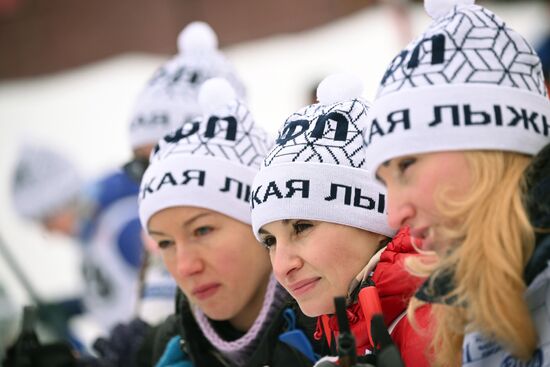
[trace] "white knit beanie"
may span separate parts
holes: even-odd
[[[131,115],[129,130],[130,146],[135,149],[148,144],[154,144],[165,135],[181,126],[186,122],[201,114],[197,99],[199,89],[203,82],[214,77],[223,77],[230,82],[240,98],[244,98],[245,92],[244,87],[237,76],[232,66],[218,49],[218,42],[216,34],[208,24],[196,21],[189,24],[181,32],[178,38],[178,54],[159,68],[138,97]]]
[[[385,189],[369,176],[365,168],[365,153],[362,137],[366,125],[369,106],[360,96],[363,90],[362,82],[350,74],[335,74],[328,77],[320,83],[317,92],[319,103],[307,106],[288,117],[281,129],[275,146],[268,154],[258,174],[254,180],[251,199],[253,232],[259,238],[259,229],[264,225],[278,220],[289,219],[302,219],[317,220],[351,226],[390,236],[395,233],[387,224]]]
[[[21,216],[33,220],[41,220],[61,209],[77,198],[81,189],[82,181],[76,166],[62,155],[52,149],[34,145],[23,144],[20,148],[11,183],[11,190],[15,209]]]
[[[151,162],[142,179],[139,197],[139,214],[142,225],[146,230],[149,219],[158,211],[175,206],[191,206],[204,208],[219,212],[246,223],[250,224],[250,212],[249,205],[252,181],[271,143],[267,133],[256,125],[247,107],[238,99],[234,90],[225,79],[215,78],[204,83],[199,94],[199,101],[203,110],[202,116],[185,124],[179,129],[159,141],[151,156]]]
[[[367,167],[373,176],[379,165],[393,158],[405,155],[441,151],[464,150],[501,150],[533,155],[550,142],[550,106],[544,82],[540,60],[527,41],[493,13],[485,8],[473,4],[474,0],[425,0],[425,9],[435,20],[420,37],[408,45],[391,63],[382,80],[369,117],[369,126],[365,134],[365,144],[367,148]]]

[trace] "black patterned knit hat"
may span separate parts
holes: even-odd
[[[232,87],[225,79],[214,78],[205,82],[200,91],[198,99],[203,112],[201,116],[187,123],[159,141],[151,156],[150,165],[144,174],[141,184],[139,200],[139,212],[142,225],[146,229],[150,216],[163,209],[176,206],[188,206],[201,207],[220,212],[243,222],[250,223],[250,213],[249,204],[253,179],[272,143],[267,133],[255,123],[248,109],[238,98]]]
[[[533,155],[550,142],[550,106],[544,82],[540,60],[527,41],[493,13],[485,8],[473,4],[473,0],[427,0],[424,7],[435,20],[424,33],[396,56],[383,77],[369,119],[369,127],[365,134],[368,168],[374,175],[378,166],[389,159],[410,154],[456,150],[503,150]]]
[[[192,22],[183,29],[178,38],[178,54],[159,68],[143,90],[138,96],[131,116],[129,130],[131,147],[135,149],[143,145],[154,144],[165,135],[178,128],[187,121],[202,113],[197,98],[200,86],[208,79],[216,77],[222,77],[229,81],[241,99],[245,97],[245,90],[233,67],[219,50],[217,36],[210,26],[203,22]]]
[[[266,157],[260,171],[254,180],[251,202],[253,231],[259,238],[259,228],[268,223],[285,219],[301,219],[318,220],[352,226],[391,236],[394,232],[386,224],[385,189],[374,181],[368,178],[365,169],[365,153],[362,136],[366,125],[369,106],[360,96],[363,90],[362,82],[350,74],[336,74],[328,77],[319,84],[317,92],[319,103],[307,106],[289,116],[280,130],[276,144]]]

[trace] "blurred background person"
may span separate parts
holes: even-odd
[[[76,238],[82,246],[82,273],[84,281],[84,289],[81,297],[86,312],[101,330],[107,331],[118,322],[128,320],[133,314],[137,297],[137,282],[143,247],[140,236],[141,230],[137,214],[137,184],[122,171],[116,170],[89,184],[84,184],[77,168],[71,161],[50,148],[26,145],[22,147],[12,180],[12,191],[15,208],[22,217],[40,224],[45,230]]]
[[[20,147],[19,158],[12,180],[13,204],[18,213],[23,217],[29,220],[35,221],[42,225],[46,230],[63,234],[69,236],[77,235],[79,231],[77,221],[78,213],[83,210],[83,202],[78,199],[83,183],[80,173],[74,163],[53,149],[34,145],[25,144]]]

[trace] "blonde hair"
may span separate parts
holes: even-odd
[[[444,272],[453,271],[454,288],[448,296],[453,298],[452,305],[432,304],[434,336],[431,348],[436,351],[434,366],[460,366],[463,338],[468,331],[479,331],[486,337],[497,342],[509,350],[514,356],[523,360],[530,360],[537,345],[537,334],[524,297],[526,286],[523,277],[523,271],[534,250],[535,235],[524,206],[525,179],[524,171],[533,158],[516,153],[493,151],[464,152],[471,171],[471,187],[468,193],[459,199],[444,198],[445,190],[438,192],[435,198],[439,208],[449,224],[437,230],[437,236],[452,244],[450,252],[434,261],[434,257],[424,255],[409,258],[407,265],[413,273],[435,277]],[[414,310],[423,303],[415,298],[409,305],[409,316],[414,319]]]

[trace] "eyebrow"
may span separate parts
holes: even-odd
[[[187,220],[183,223],[182,227],[186,227],[190,225],[195,221],[205,216],[207,216],[211,214],[212,213],[205,212],[204,213],[200,213],[194,216]],[[148,226],[147,231],[150,235],[151,234],[162,236],[167,236],[165,233],[158,231],[151,230]]]
[[[152,230],[149,228],[147,228],[147,231],[149,235],[166,236],[168,236],[162,232]]]
[[[260,228],[258,232],[260,234],[269,234],[271,233],[266,230],[262,228]],[[289,219],[283,219],[282,222],[284,225],[287,225],[291,223],[291,220]]]
[[[211,214],[212,213],[204,212],[202,213],[200,213],[192,217],[183,223],[183,227],[186,227],[190,225],[195,221],[205,216],[207,216]]]

